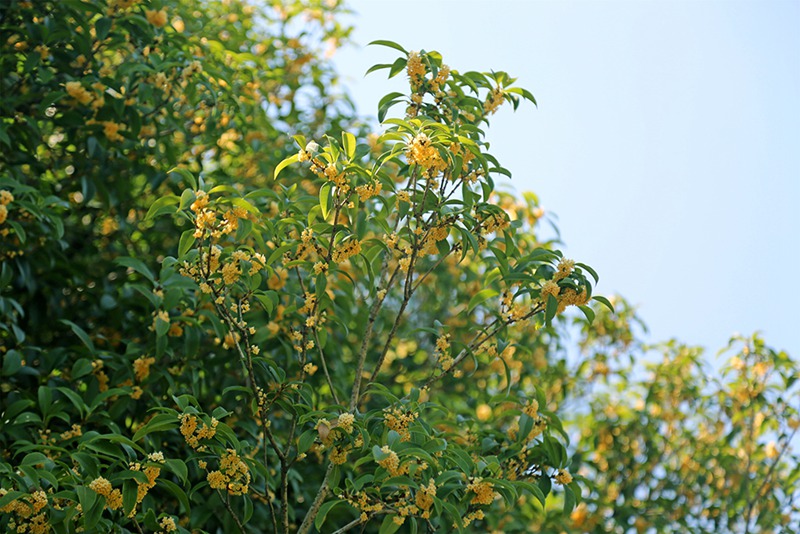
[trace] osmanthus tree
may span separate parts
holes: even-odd
[[[343,99],[328,91],[336,79],[321,49],[346,38],[349,30],[337,24],[338,2],[276,2],[259,9],[239,0],[11,2],[0,9],[3,86],[14,97],[0,101],[0,219],[4,235],[1,297],[3,360],[0,406],[0,529],[22,532],[448,532],[615,531],[789,524],[794,499],[789,429],[797,417],[776,383],[780,375],[791,388],[795,364],[755,341],[735,370],[758,370],[759,382],[693,382],[675,346],[640,408],[623,408],[630,395],[648,387],[616,358],[640,356],[631,308],[591,296],[597,274],[536,237],[542,211],[534,194],[519,198],[496,190],[493,177],[509,173],[489,154],[483,131],[497,107],[534,99],[505,74],[452,71],[435,52],[409,52],[393,42],[377,42],[401,54],[394,62],[372,68],[407,77],[408,91],[388,94],[378,105],[383,131],[369,135]],[[724,413],[725,445],[693,437],[712,415],[685,410],[690,401]],[[579,316],[585,353],[577,360],[564,356],[574,317]],[[678,464],[686,458],[708,458],[708,478]],[[746,480],[737,500],[714,480]],[[702,522],[703,503],[732,503]],[[639,432],[644,449],[614,444],[621,432],[632,444]],[[726,393],[744,391],[735,405]]]

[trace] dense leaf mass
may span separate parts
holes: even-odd
[[[388,93],[378,104],[379,129],[358,118],[327,59],[350,35],[338,0],[263,1],[225,0],[9,0],[0,7],[0,348],[0,530],[11,532],[379,532],[732,532],[798,530],[797,364],[758,337],[734,339],[719,373],[706,369],[701,350],[672,341],[648,348],[641,343],[643,325],[625,300],[592,295],[599,276],[590,266],[564,257],[555,241],[540,238],[539,224],[549,219],[534,194],[514,195],[495,188],[494,178],[511,175],[489,152],[484,133],[494,112],[537,102],[508,73],[460,71],[434,51],[410,51],[391,41],[374,41],[397,59],[369,70],[407,79],[406,91]]]

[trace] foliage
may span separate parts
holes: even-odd
[[[726,378],[716,381],[699,372],[700,352],[673,342],[661,348],[666,358],[646,381],[636,366],[647,359],[636,330],[637,318],[628,304],[591,296],[598,276],[589,266],[564,258],[555,242],[539,240],[537,226],[544,216],[533,193],[518,197],[497,190],[494,177],[511,174],[490,154],[483,133],[498,106],[535,100],[505,72],[480,73],[450,69],[437,52],[410,52],[390,41],[375,42],[401,54],[395,61],[369,69],[408,76],[408,91],[390,93],[377,104],[383,131],[370,134],[342,95],[330,91],[337,79],[322,50],[345,41],[350,30],[336,21],[343,8],[334,1],[273,2],[260,10],[240,0],[137,0],[12,2],[0,8],[2,84],[0,154],[2,400],[0,404],[0,527],[25,532],[117,531],[288,532],[548,531],[710,530],[777,527],[796,520],[796,456],[790,445],[798,414],[789,401],[798,369],[786,355],[767,349],[759,338],[748,339]],[[566,355],[577,327],[583,354]]]

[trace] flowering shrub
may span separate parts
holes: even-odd
[[[696,375],[698,352],[671,344],[650,385],[620,362],[641,358],[632,309],[592,294],[598,274],[537,237],[537,224],[546,217],[533,193],[518,197],[496,190],[494,177],[511,174],[489,153],[483,132],[497,109],[535,99],[505,72],[479,73],[450,68],[437,52],[409,51],[390,41],[375,42],[400,54],[395,61],[369,69],[407,78],[408,90],[389,94],[377,104],[382,131],[374,133],[357,120],[344,97],[328,92],[337,78],[323,57],[350,33],[337,22],[338,1],[273,2],[260,9],[240,0],[137,0],[14,2],[0,8],[3,87],[0,164],[0,339],[3,357],[0,405],[0,529],[21,532],[491,532],[728,529],[787,526],[796,519],[796,458],[790,446],[798,415],[789,395],[797,372],[792,360],[752,339],[731,366],[735,377],[713,384]],[[584,354],[565,357],[567,336],[578,327]],[[685,409],[690,402],[704,408],[695,415]]]

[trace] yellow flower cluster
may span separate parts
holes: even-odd
[[[181,424],[180,431],[186,441],[193,449],[204,450],[199,443],[201,439],[211,439],[215,434],[218,421],[212,417],[210,426],[203,422],[202,427],[199,427],[197,417],[192,414],[181,414],[179,417]]]
[[[140,463],[134,463],[129,466],[130,470],[135,471],[143,471],[147,478],[147,482],[139,482],[137,486],[137,504],[141,502],[147,494],[149,490],[155,486],[155,482],[161,471],[161,467],[151,466],[147,466],[143,469]],[[130,514],[134,514],[133,510]]]
[[[439,152],[425,133],[420,133],[413,138],[406,151],[406,157],[410,165],[418,165],[425,169],[425,176],[432,177],[447,168],[447,164],[441,156]]]
[[[554,276],[554,280],[558,281],[567,277],[573,272],[575,264],[574,260],[568,259],[562,259],[557,266],[557,271]]]
[[[436,349],[435,354],[439,363],[444,371],[448,371],[454,364],[454,360],[450,353],[450,335],[446,334],[439,337],[436,342]]]
[[[105,135],[110,141],[115,142],[119,142],[124,140],[124,137],[118,132],[126,130],[124,125],[110,121],[102,121],[103,129]]]
[[[98,388],[100,392],[108,391],[108,385],[109,379],[106,373],[103,371],[104,363],[102,360],[98,359],[92,362],[92,373],[96,378],[98,382]]]
[[[502,231],[510,227],[510,221],[506,215],[496,214],[492,214],[481,221],[481,234],[488,234]]]
[[[490,482],[483,481],[482,478],[473,478],[467,488],[467,490],[475,494],[471,501],[471,504],[486,505],[491,505],[497,494],[493,488],[493,484]]]
[[[475,521],[484,519],[485,515],[483,511],[479,509],[469,513],[461,519],[461,529],[469,527],[471,523]],[[456,521],[453,524],[454,528],[458,528],[459,526]]]
[[[372,184],[367,184],[356,187],[356,192],[359,196],[360,201],[363,202],[375,196],[379,195],[382,189],[382,184],[379,182]]]
[[[427,254],[434,254],[438,253],[437,243],[447,238],[449,234],[449,227],[444,224],[443,224],[432,227],[427,234],[423,246],[423,252]]]
[[[317,275],[322,274],[327,272],[329,267],[327,263],[326,262],[318,261],[320,262],[316,262],[313,266],[314,273]]]
[[[412,89],[417,89],[423,83],[426,73],[426,68],[424,65],[418,52],[412,50],[409,54],[407,64],[407,71]]]
[[[351,434],[353,431],[353,427],[355,416],[351,413],[341,413],[338,419],[338,427],[347,434]]]
[[[7,514],[15,514],[16,517],[10,519],[7,525],[9,532],[17,532],[33,534],[44,534],[52,531],[44,509],[48,503],[48,498],[46,492],[39,490],[34,492],[25,499],[30,502],[26,502],[21,498],[17,498],[0,508],[0,513]],[[4,497],[9,492],[4,488],[0,490],[0,498]]]
[[[415,498],[415,503],[418,508],[423,511],[422,517],[426,519],[430,517],[430,509],[433,504],[437,488],[434,479],[431,478],[427,486],[421,485],[417,491]]]
[[[485,113],[490,114],[495,113],[497,109],[504,101],[504,93],[501,88],[497,87],[488,95],[486,100],[484,103],[484,109]]]
[[[160,520],[159,525],[164,532],[173,532],[177,531],[177,527],[175,521],[172,517],[166,516]]]
[[[334,163],[330,163],[325,166],[317,164],[317,160],[313,160],[314,164],[312,167],[312,171],[332,182],[345,194],[349,192],[350,186],[347,182],[345,172],[339,172],[339,171]]]
[[[556,282],[552,280],[546,280],[542,285],[540,291],[540,299],[543,304],[547,304],[548,296],[552,296],[557,299],[560,292],[560,288]]]
[[[134,375],[137,382],[141,382],[149,376],[150,372],[150,367],[155,361],[155,357],[146,357],[142,356],[134,361],[133,364]]]
[[[227,449],[220,459],[220,470],[208,473],[207,478],[210,486],[214,489],[227,490],[230,495],[244,495],[248,493],[249,489],[250,477],[249,470],[244,462],[233,449]]]
[[[385,425],[390,429],[395,431],[400,435],[401,441],[405,442],[410,441],[411,436],[410,435],[409,427],[418,417],[420,413],[398,408],[388,408],[383,410]]]
[[[304,149],[300,149],[298,153],[298,161],[302,162],[307,161],[311,161],[314,153],[319,149],[319,145],[312,141],[308,143]]]
[[[408,465],[401,466],[400,463],[399,456],[387,446],[383,446],[381,451],[388,455],[382,460],[378,461],[378,464],[389,472],[390,476],[400,476],[408,473]]]
[[[535,420],[538,416],[539,402],[535,399],[530,399],[523,408],[523,412]]]
[[[81,104],[85,105],[92,101],[93,97],[92,93],[87,90],[79,81],[65,82],[65,87],[67,94]]]
[[[557,473],[555,477],[556,482],[563,485],[567,485],[571,483],[573,479],[572,475],[565,469],[560,469]]]
[[[334,446],[330,453],[330,461],[335,465],[340,465],[344,464],[347,460],[347,456],[349,448],[350,447]]]
[[[0,224],[4,223],[7,218],[8,210],[7,205],[14,201],[14,197],[12,193],[6,190],[0,190]]]
[[[337,245],[333,252],[332,259],[335,263],[340,263],[361,252],[361,241],[357,239],[353,238]]]
[[[167,14],[165,9],[157,10],[146,10],[145,13],[146,18],[149,23],[158,28],[164,27],[167,22]]]
[[[106,507],[111,510],[119,509],[122,505],[122,495],[120,489],[113,489],[111,483],[106,479],[102,477],[98,477],[89,484],[89,489],[106,498]]]
[[[434,93],[438,93],[445,84],[450,74],[450,66],[443,64],[438,71],[437,75],[431,82],[431,89]]]
[[[353,497],[348,499],[349,504],[361,512],[361,521],[363,522],[367,521],[369,513],[380,512],[384,510],[384,505],[382,501],[378,500],[373,503],[370,502],[370,499],[366,492],[357,492]]]
[[[82,436],[82,429],[81,425],[77,424],[72,424],[71,429],[60,434],[61,440],[66,440]]]

